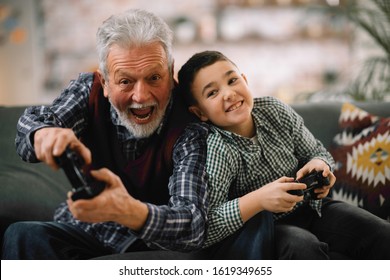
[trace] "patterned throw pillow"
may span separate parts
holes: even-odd
[[[330,151],[336,161],[335,175],[337,179],[336,183],[332,190],[332,198],[342,200],[354,205],[365,209],[384,219],[390,220],[390,118],[382,118],[372,115],[365,111],[349,103],[344,103],[342,108],[339,120],[339,126],[341,130],[333,139],[333,144]]]

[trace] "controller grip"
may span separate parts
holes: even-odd
[[[96,196],[101,193],[104,189],[105,187],[105,183],[100,181],[90,181],[88,185],[86,186],[81,187],[77,189],[74,189],[71,198],[74,202],[75,201],[79,199],[90,199]]]
[[[325,186],[330,185],[330,182],[329,177],[323,177],[323,185]]]
[[[105,182],[98,181],[91,177],[90,172],[91,166],[85,166],[84,160],[75,152],[68,147],[61,156],[55,158],[56,163],[63,169],[71,184],[73,193],[71,197],[73,201],[80,199],[89,199],[95,197],[103,191],[105,187]]]
[[[287,192],[290,194],[299,196],[303,196],[304,194],[304,190],[300,189],[296,190],[288,190]]]

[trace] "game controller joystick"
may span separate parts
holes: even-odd
[[[55,158],[56,163],[63,169],[72,186],[73,193],[71,197],[73,201],[80,199],[89,199],[94,197],[102,192],[105,187],[104,182],[99,181],[95,180],[90,176],[89,172],[85,172],[83,169],[84,165],[84,160],[75,152],[68,147],[61,156]]]
[[[330,184],[329,178],[327,177],[323,177],[322,175],[323,171],[317,171],[310,173],[299,180],[296,180],[296,182],[306,184],[307,188],[303,190],[292,190],[286,191],[289,193],[295,195],[300,196],[304,195],[305,200],[308,199],[318,199],[317,194],[313,191],[316,189]]]

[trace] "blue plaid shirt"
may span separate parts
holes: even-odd
[[[169,205],[155,205],[147,203],[149,214],[143,229],[137,232],[114,222],[94,223],[86,223],[75,219],[67,207],[66,203],[62,203],[54,215],[55,221],[73,224],[81,228],[96,238],[114,253],[124,252],[137,238],[143,240],[149,247],[173,250],[186,251],[196,249],[201,247],[205,238],[205,227],[207,208],[206,186],[208,181],[205,166],[207,150],[206,146],[207,130],[202,126],[195,123],[189,125],[175,144],[173,152],[173,174],[170,179],[168,187],[170,195]],[[80,136],[88,125],[88,102],[93,80],[93,73],[82,73],[76,80],[72,80],[68,86],[50,106],[35,106],[27,108],[19,120],[17,127],[16,145],[18,154],[27,162],[37,162],[31,137],[36,130],[43,127],[51,126],[72,128],[76,136]],[[144,146],[148,144],[148,139],[135,139],[127,129],[119,124],[116,112],[112,108],[110,117],[116,128],[116,132],[124,154],[127,159],[136,159],[142,152]],[[163,129],[164,121],[163,121],[156,133]]]

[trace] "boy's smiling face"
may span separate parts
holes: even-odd
[[[192,93],[198,104],[189,107],[190,111],[197,115],[203,121],[209,121],[221,128],[241,135],[247,137],[252,137],[255,132],[251,114],[253,107],[253,99],[244,75],[240,74],[236,66],[229,61],[221,60],[209,66],[204,67],[196,73],[192,86]]]

